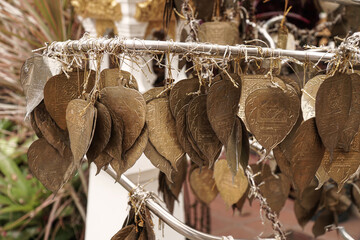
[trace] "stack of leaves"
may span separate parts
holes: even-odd
[[[122,229],[117,232],[110,240],[155,240],[155,234],[153,230],[153,224],[150,212],[143,204],[138,206],[131,201],[129,204],[132,206],[129,213],[123,224]]]
[[[148,134],[145,119],[146,105],[142,96],[136,89],[133,78],[130,74],[118,69],[107,69],[98,75],[93,71],[76,70],[72,72],[58,74],[61,69],[56,61],[54,70],[54,63],[45,57],[34,57],[24,64],[22,80],[28,102],[28,108],[31,124],[39,138],[30,147],[28,153],[30,171],[50,190],[56,192],[72,177],[86,155],[90,163],[95,162],[99,172],[101,168],[110,164],[119,176],[133,165],[145,149],[148,139]],[[41,64],[33,64],[34,60]]]

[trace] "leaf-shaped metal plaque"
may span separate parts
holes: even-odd
[[[240,168],[236,175],[235,174],[234,178],[231,172],[225,159],[220,159],[215,163],[214,170],[214,176],[216,184],[222,198],[228,206],[230,206],[235,203],[239,201],[239,200],[245,193],[247,189],[248,185],[248,180],[246,177],[242,168]]]
[[[208,205],[209,204],[215,199],[218,193],[218,191],[215,184],[215,180],[213,178],[213,172],[212,170],[207,168],[202,168],[200,171],[200,168],[196,168],[191,171],[189,178],[190,185],[193,192],[198,199],[202,202]]]
[[[147,103],[147,116],[146,121],[149,131],[149,138],[151,142],[157,151],[171,163],[172,167],[176,170],[182,158],[185,154],[177,138],[176,131],[176,124],[169,107],[169,102],[167,98],[157,98]]]
[[[326,182],[331,178],[325,170],[324,163],[325,165],[325,158],[323,157],[321,164],[318,169],[315,175],[317,180],[318,180],[318,184],[316,188],[316,189],[320,189],[324,184]],[[327,153],[324,153],[324,157],[326,154]]]
[[[111,117],[109,112],[107,108],[102,104],[96,101],[95,106],[97,110],[97,116],[95,130],[92,142],[86,154],[88,159],[89,163],[93,162],[100,154],[104,150],[108,143],[110,139],[111,133]]]
[[[126,71],[122,70],[118,68],[115,68],[111,69],[105,69],[101,72],[100,77],[100,89],[107,87],[123,86],[138,90],[138,85],[136,80],[132,74]]]
[[[186,115],[188,108],[188,104],[182,107],[178,112],[177,116],[176,117],[176,129],[178,140],[180,144],[184,150],[189,156],[191,161],[198,165],[200,167],[202,167],[204,161],[194,149],[188,139],[187,129],[186,125]]]
[[[123,240],[127,239],[127,236],[133,231],[137,232],[136,231],[136,229],[135,225],[129,225],[127,226],[126,226],[117,232],[111,239],[112,240]]]
[[[230,169],[233,175],[235,176],[239,168],[239,164],[241,159],[242,149],[242,139],[243,141],[242,134],[242,130],[243,130],[240,118],[236,117],[235,121],[234,121],[230,136],[229,137],[225,146],[226,152],[226,158]],[[243,169],[247,167],[242,165]],[[247,161],[246,164],[247,166]]]
[[[84,84],[85,79],[88,77],[88,83],[86,88],[86,92],[89,93],[93,89],[95,78],[96,73],[93,71],[88,72],[78,71],[68,73],[69,79],[66,74],[62,74],[51,77],[45,85],[44,90],[44,100],[46,108],[50,115],[61,129],[66,129],[66,117],[65,119],[67,105],[71,100],[79,98],[83,92]]]
[[[329,225],[334,223],[334,214],[336,214],[332,212],[327,209],[324,209],[317,217],[315,223],[312,228],[312,231],[315,237],[315,238],[319,236],[324,234],[326,232],[325,227]]]
[[[226,146],[233,129],[234,124],[236,115],[238,111],[238,106],[240,98],[241,86],[235,87],[233,83],[228,79],[224,79],[213,84],[210,88],[207,97],[207,113],[210,124],[222,144]]]
[[[324,145],[330,152],[331,154],[336,147],[340,136],[344,128],[349,115],[352,95],[350,75],[338,73],[337,74],[324,80],[317,93],[315,106],[316,112],[316,123],[319,134]]]
[[[353,141],[355,135],[358,131],[360,122],[360,75],[359,75],[355,73],[350,75],[351,81],[352,95],[351,100],[351,104],[349,112],[349,115],[346,121],[343,131],[340,133],[338,142],[337,147],[344,150],[344,151],[348,152],[350,149],[351,142]]]
[[[71,150],[73,154],[74,159],[74,163],[76,167],[80,167],[81,160],[87,152],[90,145],[93,137],[96,120],[97,112],[95,107],[90,103],[84,100],[80,99],[75,99],[70,101],[66,110],[66,122],[69,134],[70,144]]]
[[[97,158],[93,161],[96,166],[97,166],[97,170],[96,175],[99,174],[102,168],[108,165],[112,162],[114,158],[109,155],[106,151],[102,151]]]
[[[264,197],[266,198],[267,202],[271,209],[279,215],[280,212],[283,207],[284,206],[289,194],[290,190],[290,181],[285,175],[280,173],[278,176],[271,175],[263,179],[264,184],[261,184],[259,187]]]
[[[308,81],[305,85],[302,92],[301,102],[301,106],[303,118],[305,121],[311,118],[315,117],[315,101],[318,89],[327,76],[325,75],[317,75]]]
[[[357,133],[354,139],[351,144],[349,152],[346,152],[341,149],[334,149],[332,162],[331,159],[331,155],[329,151],[325,151],[323,162],[324,160],[324,169],[333,180],[337,183],[339,192],[341,190],[344,184],[349,178],[353,174],[355,173],[358,168],[360,164],[360,133]]]
[[[50,191],[57,192],[68,179],[72,176],[73,172],[72,163],[73,161],[71,151],[69,148],[66,149],[63,156],[60,155],[58,151],[49,144],[45,139],[41,138],[32,143],[28,151],[28,160],[29,168],[33,175]]]
[[[29,116],[31,126],[35,133],[38,138],[42,138],[43,136],[41,131],[37,125],[35,120],[34,111],[32,111]]]
[[[174,171],[172,172],[172,176],[173,182],[170,182],[167,177],[166,180],[166,182],[169,187],[170,191],[172,192],[176,199],[178,199],[178,197],[181,191],[182,187],[183,184],[186,178],[187,173],[188,165],[187,161],[186,156],[183,156],[178,167],[178,171]]]
[[[199,89],[199,79],[197,78],[192,78],[190,79],[186,79],[176,82],[176,83],[171,90],[169,97],[171,111],[174,117],[176,117],[178,112],[184,105],[188,104],[193,97],[195,96],[191,93],[196,93]]]
[[[121,118],[123,122],[124,126],[123,139],[123,151],[127,151],[134,143],[140,134],[144,126],[145,122],[146,104],[144,99],[142,95],[137,91],[133,89],[123,87],[122,85],[117,87],[108,87],[101,90],[100,95],[100,99],[103,104],[109,109],[112,115],[117,115],[117,118]]]
[[[59,151],[60,155],[64,155],[65,148],[69,148],[69,137],[67,132],[59,128],[54,121],[50,116],[46,109],[45,105],[42,101],[34,110],[33,113],[35,120],[37,126],[42,135],[47,141],[52,146]]]
[[[196,144],[200,150],[206,157],[209,161],[209,166],[213,166],[212,165],[218,156],[221,149],[222,145],[212,128],[209,121],[207,114],[206,102],[207,96],[205,95],[199,95],[192,100],[189,104],[188,111],[186,116],[187,118],[187,122],[191,135],[195,141]]]
[[[159,153],[157,151],[150,141],[149,140],[144,150],[144,152],[145,156],[149,159],[152,164],[162,172],[164,173],[170,182],[172,182],[172,175],[173,171],[175,171],[171,165],[171,163]]]
[[[239,110],[238,115],[242,120],[247,128],[248,130],[249,128],[247,121],[246,123],[245,110],[245,106],[246,100],[251,93],[259,89],[261,89],[266,88],[274,85],[271,82],[271,78],[264,75],[241,75],[241,93],[239,105]],[[273,80],[274,82],[284,88],[285,85],[282,80],[274,76]]]
[[[61,73],[62,68],[62,64],[58,61],[44,56],[33,56],[25,61],[21,69],[20,79],[24,92],[27,104],[26,107],[26,117],[28,117],[35,107],[43,100],[44,96],[44,87],[48,79],[51,77]]]
[[[248,97],[245,104],[245,112],[246,118],[250,131],[262,146],[266,149],[268,153],[280,143],[284,140],[298,120],[300,109],[300,101],[298,95],[291,90],[283,90],[279,88],[267,88],[254,91]]]
[[[164,92],[162,95],[161,93],[165,90],[164,87],[155,87],[150,89],[144,93],[143,94],[144,99],[146,103],[147,103],[152,100],[156,98],[167,97],[167,93]]]
[[[296,188],[299,190],[299,196],[301,196],[304,189],[308,186],[315,176],[315,174],[321,163],[322,159],[324,155],[325,149],[322,143],[316,127],[315,119],[312,118],[302,123],[296,132],[294,137],[292,149],[291,151],[292,155],[291,161],[292,167],[293,178],[292,178]]]

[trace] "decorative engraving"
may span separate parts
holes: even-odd
[[[308,81],[305,85],[302,92],[301,103],[301,107],[304,120],[305,121],[311,118],[315,117],[315,101],[318,89],[327,76],[325,75],[317,75]]]
[[[108,20],[121,20],[122,17],[121,6],[116,0],[71,0],[71,3],[78,15],[82,16],[84,18],[90,18]]]

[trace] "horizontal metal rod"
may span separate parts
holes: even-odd
[[[339,4],[350,5],[359,5],[360,7],[360,0],[325,0],[323,1],[337,3]]]
[[[47,47],[45,53],[50,54],[48,55],[59,53],[68,53],[87,52],[93,50],[116,53],[120,53],[126,50],[128,51],[157,52],[168,52],[181,54],[190,53],[212,56],[228,56],[230,55],[234,57],[238,56],[269,57],[291,57],[299,60],[322,61],[329,61],[335,57],[335,53],[330,53],[307,50],[290,50],[267,48],[245,45],[237,45],[233,46],[204,43],[187,42],[157,41],[149,40],[110,38],[112,39],[102,38],[90,38],[91,37],[72,41],[58,42],[54,42]],[[355,55],[356,63],[360,63],[360,55]]]

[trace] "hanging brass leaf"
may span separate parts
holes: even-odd
[[[185,154],[178,141],[176,133],[176,124],[169,107],[169,102],[167,98],[158,98],[151,101],[147,103],[147,115],[146,122],[149,129],[149,138],[151,142],[157,151],[164,157],[169,160],[173,168],[177,170],[178,166],[181,161],[181,159]]]
[[[284,140],[298,120],[300,107],[300,102],[297,94],[290,90],[283,91],[281,88],[267,88],[257,90],[250,94],[247,99],[245,105],[245,112],[246,118],[250,131],[261,145],[265,148],[268,153],[280,143]]]
[[[242,209],[246,201],[247,198],[248,200],[248,196],[249,190],[251,188],[248,187],[246,191],[237,203],[233,204],[232,207],[232,208],[234,212],[236,208],[240,213],[242,213]]]
[[[213,172],[212,170],[207,168],[202,168],[200,171],[200,168],[194,168],[191,172],[189,176],[189,180],[191,188],[196,197],[202,202],[208,205],[215,199],[218,193],[218,189],[216,187],[215,181],[213,178]]]
[[[100,89],[102,89],[106,87],[111,87],[122,86],[138,90],[138,85],[136,80],[132,74],[126,71],[122,70],[118,68],[114,68],[112,69],[104,69],[100,74]]]
[[[135,225],[129,225],[127,226],[126,226],[117,232],[111,239],[112,240],[123,240],[127,239],[127,238],[131,232],[135,231],[136,233],[136,229]]]
[[[132,147],[127,151],[123,154],[123,158],[119,161],[118,159],[115,159],[110,162],[110,164],[113,168],[117,174],[118,178],[120,178],[121,174],[122,174],[132,167],[140,157],[144,151],[146,146],[148,142],[148,131],[146,126],[144,126],[144,128]]]
[[[177,200],[180,193],[184,182],[186,178],[186,176],[188,165],[187,161],[186,156],[183,156],[178,167],[178,171],[174,171],[172,172],[172,176],[173,182],[170,182],[167,177],[166,179],[166,183],[169,187],[170,190]]]
[[[112,112],[112,117],[117,114],[117,117],[122,119],[124,125],[123,136],[123,151],[127,151],[134,143],[140,134],[143,128],[145,123],[146,105],[145,101],[142,95],[137,91],[133,89],[123,87],[122,85],[117,87],[108,87],[101,90],[100,95],[101,102]]]
[[[78,71],[68,73],[69,78],[64,74],[62,74],[51,77],[45,85],[44,90],[44,101],[46,108],[50,115],[61,129],[66,130],[66,117],[65,119],[67,105],[71,100],[79,98],[83,92],[85,81],[88,76],[86,91],[88,93],[93,89],[95,78],[96,73],[93,71],[88,72]]]
[[[311,118],[315,117],[315,101],[318,90],[321,84],[322,84],[326,77],[326,75],[317,75],[308,81],[305,85],[302,92],[301,101],[301,106],[303,118],[305,121]]]
[[[73,174],[75,169],[73,167],[73,160],[70,148],[66,148],[62,157],[58,151],[49,144],[45,139],[41,138],[32,143],[28,150],[27,157],[28,155],[28,162],[29,168],[32,174],[49,190],[53,192],[57,192],[62,186]]]
[[[289,194],[290,190],[290,182],[288,178],[283,174],[279,173],[276,177],[275,175],[271,175],[263,179],[264,183],[259,186],[260,190],[263,195],[266,199],[267,202],[271,209],[279,215],[279,214],[281,210],[284,206]]]
[[[282,173],[284,173],[288,178],[292,179],[293,174],[291,168],[291,157],[292,159],[291,151],[295,134],[302,122],[302,115],[300,114],[298,119],[294,127],[282,142],[278,144],[278,146],[273,149],[274,159],[275,157],[276,162]]]
[[[247,75],[241,75],[241,92],[239,106],[239,110],[238,115],[242,120],[249,131],[249,127],[247,121],[246,123],[245,110],[245,106],[246,100],[251,93],[259,89],[261,89],[269,87],[274,86],[271,81],[271,78],[264,75],[256,75],[251,74]],[[286,88],[285,85],[282,80],[276,77],[273,77],[273,82],[282,87],[282,88]]]
[[[331,155],[329,151],[325,151],[323,162],[324,160],[324,169],[333,180],[337,183],[339,192],[341,190],[344,184],[349,178],[353,174],[355,173],[358,168],[360,164],[359,160],[360,156],[360,135],[358,132],[351,144],[349,152],[345,152],[341,149],[334,149],[332,160]]]
[[[213,84],[210,88],[207,97],[207,115],[212,128],[221,142],[226,147],[230,136],[232,132],[235,120],[236,113],[238,112],[238,105],[240,97],[241,85],[237,89],[234,85],[229,79],[224,79]]]
[[[333,223],[334,221],[334,213],[326,209],[324,209],[319,215],[315,221],[315,223],[313,226],[312,231],[315,237],[317,237],[324,234],[325,232],[325,227]]]
[[[322,159],[324,155],[325,149],[322,143],[316,127],[315,119],[311,118],[301,124],[295,134],[291,151],[292,156],[291,160],[293,177],[292,178],[295,186],[299,192],[299,196],[301,196],[304,189],[308,186],[315,176],[315,174],[321,163]]]
[[[320,189],[324,184],[326,182],[331,178],[325,170],[325,160],[326,152],[325,152],[321,163],[315,175],[318,181],[318,187],[317,185],[316,189]]]
[[[352,95],[351,100],[351,104],[348,117],[345,124],[343,131],[341,132],[339,136],[339,140],[337,144],[337,147],[344,150],[347,153],[350,149],[351,142],[352,142],[356,133],[358,132],[360,121],[359,122],[360,116],[360,75],[359,75],[355,73],[350,75],[351,81]]]
[[[316,123],[319,134],[324,145],[330,152],[331,154],[337,145],[340,136],[345,126],[345,124],[349,116],[349,112],[351,104],[352,92],[350,75],[338,73],[337,74],[324,80],[317,93],[315,106],[316,110]]]
[[[44,98],[44,87],[48,79],[51,77],[61,73],[62,69],[62,64],[58,61],[45,56],[34,56],[27,59],[23,65],[21,69],[20,76],[20,81],[23,88],[27,104],[26,105],[26,117],[30,116],[29,115],[34,109]]]
[[[246,177],[242,168],[239,168],[239,170],[235,176],[233,176],[229,168],[225,159],[220,159],[215,163],[214,170],[214,177],[216,184],[217,188],[219,191],[222,198],[228,206],[230,206],[235,203],[239,201],[239,200],[245,193],[248,187],[248,181]]]
[[[152,164],[162,172],[164,173],[170,182],[173,182],[172,177],[173,170],[174,171],[175,171],[171,165],[171,163],[159,153],[157,151],[150,141],[148,141],[144,151],[145,156],[149,159]]]
[[[231,133],[225,146],[226,153],[226,159],[228,163],[228,165],[233,175],[235,176],[239,168],[239,164],[241,159],[242,147],[242,130],[243,130],[240,118],[236,117],[235,121],[232,128]],[[247,167],[242,165],[243,169]],[[246,164],[247,166],[247,161]]]
[[[188,139],[187,129],[186,124],[187,126],[186,119],[186,115],[188,108],[188,104],[185,104],[178,112],[176,118],[176,127],[177,137],[179,142],[181,146],[184,150],[189,156],[191,161],[198,165],[200,167],[204,166],[203,165],[204,161],[199,155],[193,148],[189,140]]]
[[[35,120],[34,111],[32,111],[29,116],[31,126],[35,133],[38,138],[42,138],[43,136],[41,132],[41,131],[37,125]]]
[[[95,160],[105,148],[107,145],[110,139],[111,133],[111,118],[110,114],[108,110],[104,105],[99,102],[96,102],[95,105],[97,114],[95,130],[92,142],[86,154],[89,162],[89,164]]]
[[[169,97],[170,108],[173,115],[176,118],[178,112],[184,105],[188,104],[193,97],[195,96],[191,93],[196,93],[199,89],[199,79],[197,78],[192,78],[190,79],[186,79],[176,82],[172,89],[171,89]]]
[[[144,93],[143,94],[144,99],[146,103],[147,103],[156,98],[168,97],[167,96],[167,92],[165,92],[162,94],[160,94],[164,91],[164,87],[155,87],[150,89]]]
[[[99,174],[102,168],[108,165],[112,162],[114,158],[109,155],[106,151],[102,151],[97,158],[93,161],[96,166],[97,166],[97,170],[96,175]]]
[[[34,109],[33,114],[35,121],[36,125],[41,133],[41,137],[42,135],[47,141],[52,146],[59,151],[60,155],[64,155],[65,148],[69,148],[69,137],[67,132],[59,128],[52,118],[50,116],[45,107],[45,104],[42,102]]]
[[[240,160],[240,164],[244,170],[245,168],[246,170],[249,160],[250,154],[250,150],[249,135],[245,125],[243,121],[239,118],[236,122],[240,122],[242,130],[242,136],[241,145],[242,143],[241,149]]]
[[[266,177],[272,176],[272,172],[270,167],[269,164],[261,163],[263,164],[251,164],[250,166],[254,175],[254,180],[256,185],[260,185]]]
[[[207,113],[206,104],[207,95],[200,95],[192,99],[189,105],[187,115],[187,123],[192,137],[200,150],[206,157],[209,161],[210,168],[219,155],[221,150],[222,144],[218,139],[212,128],[208,119]]]

